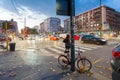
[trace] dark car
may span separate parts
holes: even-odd
[[[87,43],[98,44],[98,45],[101,44],[106,44],[107,42],[108,41],[103,38],[96,37],[92,35],[83,35],[81,39],[81,40],[83,43]]]
[[[113,70],[112,76],[113,80],[120,80],[120,45],[116,46],[118,47],[113,48],[112,53],[112,58],[110,60],[111,66]]]
[[[0,42],[5,42],[6,40],[6,36],[2,35],[1,37],[0,35]],[[8,41],[11,42],[13,40],[9,37],[8,36]]]
[[[111,65],[114,71],[120,72],[120,45],[116,46],[118,47],[113,48],[112,53],[112,57],[110,63],[111,61]]]

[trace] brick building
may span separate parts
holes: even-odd
[[[120,12],[119,12],[114,9],[111,8],[107,6],[102,5],[104,6],[98,7],[96,8],[83,13],[78,15],[74,17],[74,24],[75,28],[74,28],[76,33],[76,31],[77,31],[85,33],[95,33],[99,34],[100,33],[100,29],[101,29],[103,34],[117,33],[118,35],[120,32]],[[70,31],[70,24],[69,26],[70,21],[71,20],[67,19],[65,20],[64,21],[64,26],[66,31]]]

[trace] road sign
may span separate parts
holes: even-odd
[[[56,0],[56,11],[57,15],[63,15],[70,16],[70,7],[71,9],[70,4],[70,0]]]

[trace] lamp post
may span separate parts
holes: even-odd
[[[70,23],[71,29],[70,27],[71,33],[71,71],[74,72],[75,70],[75,55],[74,42],[74,23],[73,25],[74,21],[73,16],[75,15],[74,2],[74,0],[70,0],[70,8],[71,6],[70,15]]]
[[[65,15],[70,16],[70,26],[71,40],[71,71],[74,72],[75,70],[75,55],[74,42],[74,21],[73,17],[75,16],[75,11],[74,7],[75,9],[74,4],[74,0],[57,0],[57,14],[60,15]]]
[[[100,37],[102,37],[102,11],[101,0],[100,1],[100,28],[99,26]]]

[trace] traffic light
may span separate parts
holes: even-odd
[[[13,27],[13,22],[9,22],[9,27]]]
[[[2,23],[2,29],[6,29],[6,21],[5,21],[3,22]]]
[[[7,29],[12,29],[13,27],[13,22],[4,21],[3,23],[2,21],[2,29],[6,29],[7,26]]]

